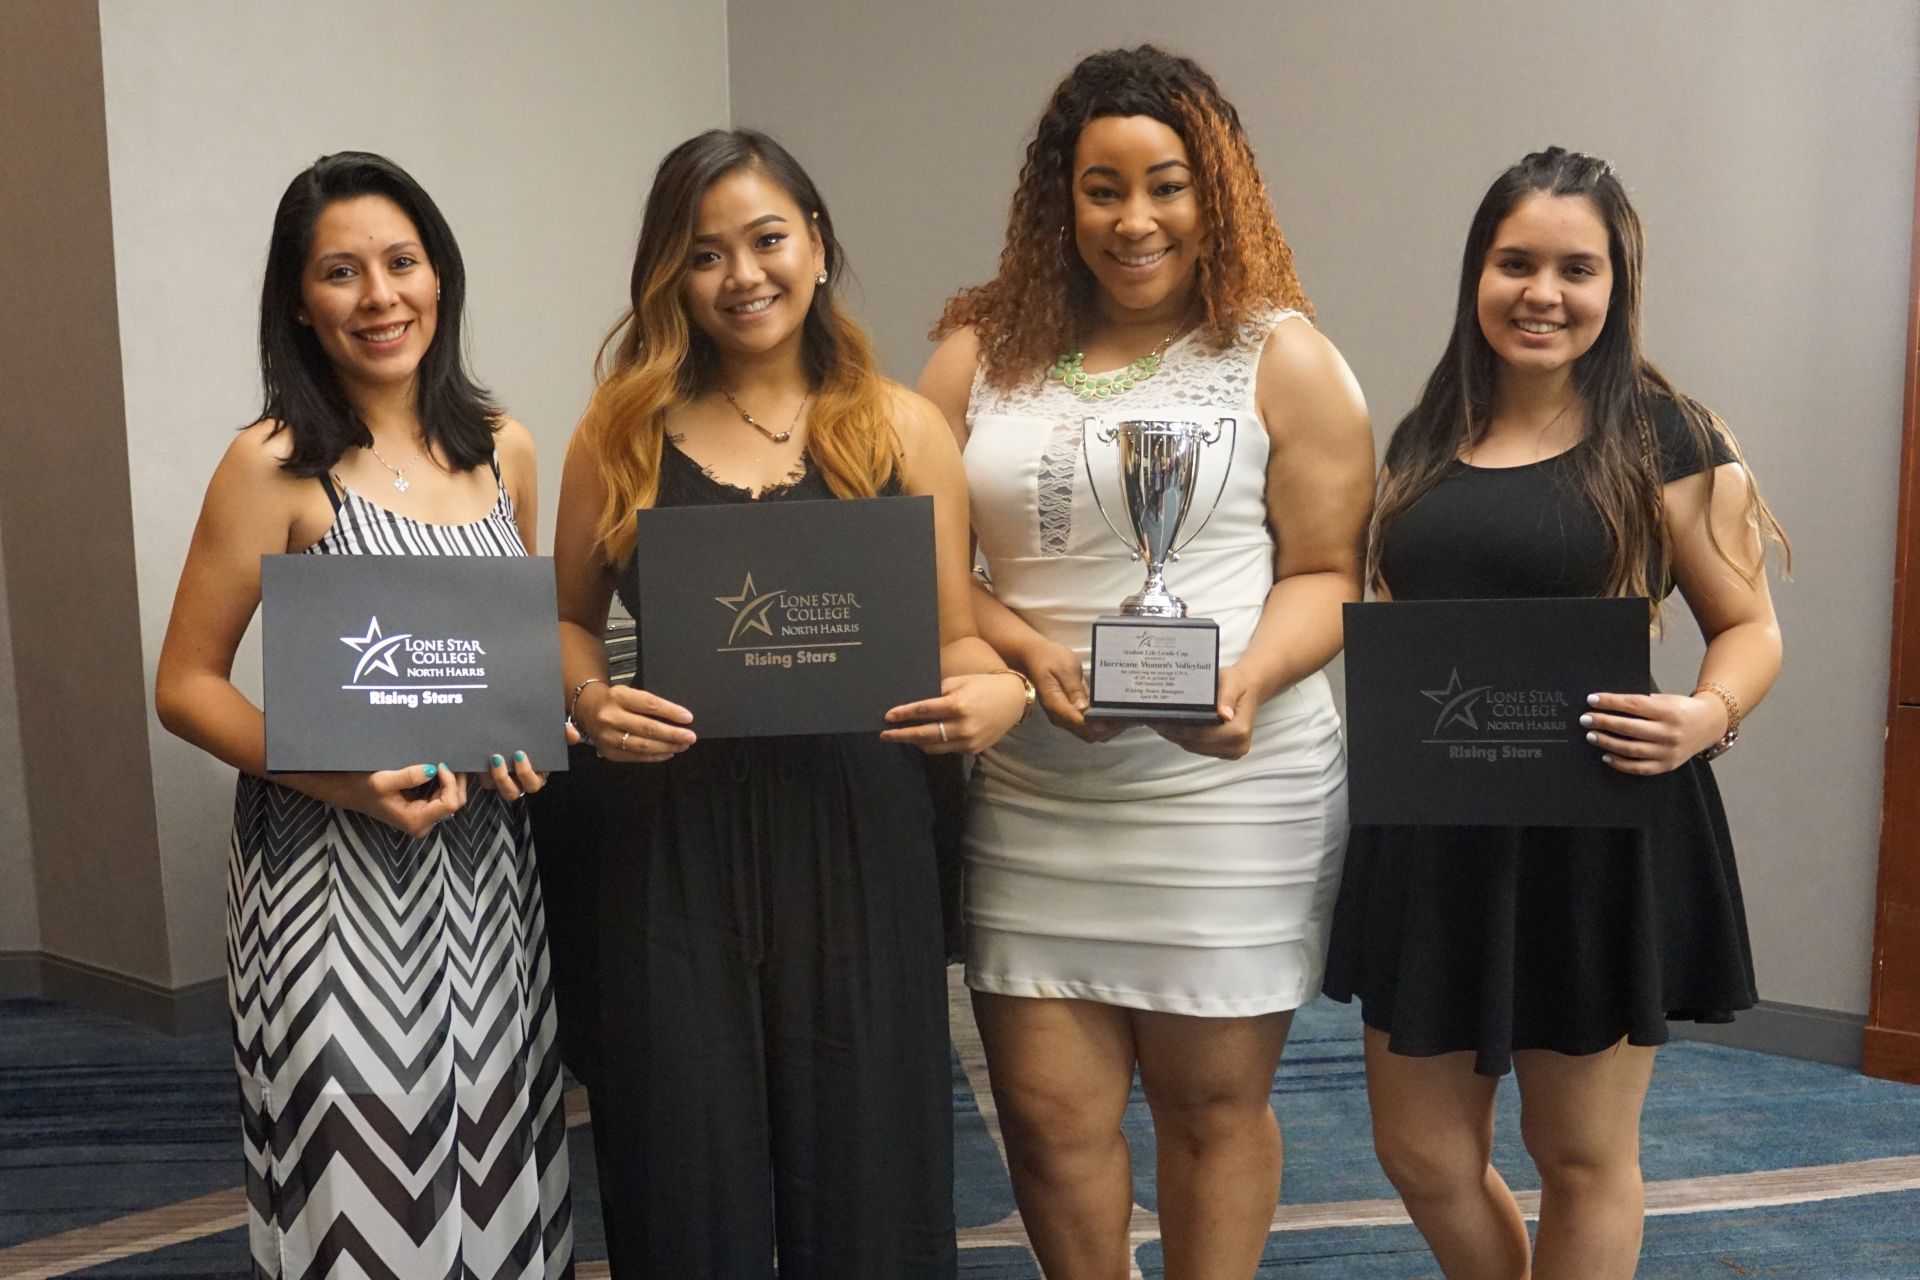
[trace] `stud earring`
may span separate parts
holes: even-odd
[[[828,280],[828,274],[823,270],[817,274],[814,281],[817,286],[824,286]]]

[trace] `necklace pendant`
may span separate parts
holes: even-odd
[[[403,493],[409,490],[411,486],[401,473],[396,472],[393,487],[399,492]]]
[[[769,438],[775,443],[779,443],[783,444],[787,442],[791,439],[792,431],[790,429],[775,433],[769,433]]]

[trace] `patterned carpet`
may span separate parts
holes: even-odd
[[[225,1032],[172,1038],[40,1000],[0,1001],[0,1280],[61,1276],[223,1278],[247,1275],[235,1088]],[[1850,1071],[1696,1043],[1676,1043],[1662,1050],[1647,1108],[1645,1162],[1651,1213],[1640,1275],[1652,1280],[1802,1277],[1823,1280],[1913,1280],[1920,1275],[1920,1089],[1867,1079]],[[1438,1273],[1373,1161],[1368,1141],[1357,1015],[1349,1008],[1321,1003],[1302,1011],[1273,1095],[1289,1143],[1284,1193],[1260,1272],[1261,1280],[1432,1276]],[[1038,1280],[1013,1204],[973,1029],[962,996],[954,1001],[957,1200],[965,1280]],[[605,1275],[584,1098],[569,1096],[581,1276]],[[1150,1131],[1137,1090],[1127,1123],[1136,1165],[1136,1276],[1160,1276]],[[1538,1185],[1518,1140],[1516,1097],[1503,1088],[1496,1159],[1516,1189]]]

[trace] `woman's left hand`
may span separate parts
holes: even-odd
[[[1156,733],[1185,750],[1201,755],[1233,760],[1243,758],[1249,750],[1259,705],[1251,684],[1235,665],[1219,670],[1217,710],[1222,719],[1217,723],[1178,721],[1146,721]]]
[[[1587,699],[1592,710],[1580,717],[1588,742],[1602,751],[1602,761],[1619,772],[1647,776],[1670,772],[1722,739],[1727,727],[1727,706],[1713,695],[1699,696],[1596,693]]]
[[[942,682],[942,696],[894,707],[885,714],[887,722],[900,726],[882,731],[882,739],[912,745],[929,754],[978,753],[996,743],[1027,711],[1024,683],[1007,673],[982,673],[946,677]]]
[[[489,771],[478,776],[479,784],[484,788],[496,791],[506,800],[516,800],[541,790],[547,778],[547,773],[535,770],[525,751],[515,751],[510,761],[498,754],[491,755]],[[565,735],[569,746],[581,741],[581,736],[570,720],[565,726]]]

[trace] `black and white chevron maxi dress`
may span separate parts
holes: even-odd
[[[227,965],[243,1119],[253,1276],[279,1280],[340,1275],[422,1280],[563,1277],[572,1274],[572,1227],[566,1135],[543,907],[524,805],[475,786],[465,807],[423,839],[245,773],[237,789],[229,878]],[[440,527],[401,517],[328,485],[336,522],[309,554],[525,555],[504,486],[491,512],[473,524]]]

